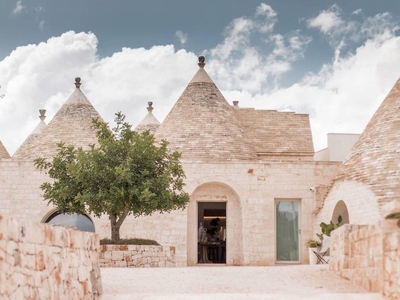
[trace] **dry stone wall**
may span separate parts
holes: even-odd
[[[400,228],[399,230],[400,222],[397,220],[385,220],[375,225],[344,225],[332,232],[332,239],[330,268],[339,275],[372,292],[379,292],[389,299],[400,299]]]
[[[98,235],[61,227],[27,221],[19,221],[0,216],[0,299],[99,299],[102,292],[100,269],[98,263],[99,240]]]
[[[100,260],[99,258],[100,267],[176,267],[175,258],[175,247],[166,247],[154,245],[102,245],[100,248]]]

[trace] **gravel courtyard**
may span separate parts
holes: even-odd
[[[218,300],[231,299],[345,299],[361,299],[372,300],[383,299],[379,294],[369,293],[365,290],[352,284],[329,271],[327,266],[311,265],[291,265],[289,266],[254,267],[203,266],[179,268],[103,268],[101,272],[103,285],[103,300],[118,299],[214,299]]]

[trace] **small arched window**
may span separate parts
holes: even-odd
[[[332,216],[332,222],[336,224],[338,221],[338,217],[341,216],[342,218],[342,223],[340,224],[349,224],[350,222],[348,210],[346,205],[344,201],[340,200],[341,201],[338,201],[334,209]]]
[[[95,232],[95,228],[93,223],[89,217],[85,215],[75,213],[71,214],[62,214],[57,211],[49,216],[45,222],[46,223],[58,225],[76,227],[78,230],[90,232]]]

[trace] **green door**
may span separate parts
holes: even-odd
[[[276,203],[276,260],[279,262],[299,262],[299,200],[290,201],[292,200],[277,200]]]

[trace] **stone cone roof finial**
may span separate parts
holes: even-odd
[[[81,84],[81,78],[80,77],[76,77],[75,80],[75,84],[76,88],[80,88]]]
[[[154,108],[152,107],[153,103],[154,102],[149,101],[151,102],[148,102],[148,106],[147,109],[150,114],[152,112]]]
[[[41,121],[45,121],[43,120],[47,117],[45,116],[46,110],[45,109],[41,109],[39,110],[40,116],[39,117]]]
[[[148,113],[147,114],[141,122],[136,126],[135,131],[139,132],[143,132],[149,129],[150,133],[154,134],[158,128],[160,124],[160,123],[155,117],[152,113],[153,109],[153,102],[149,101],[147,109]]]
[[[198,58],[199,62],[198,65],[200,68],[204,68],[205,64],[205,57],[203,56],[199,56]]]

